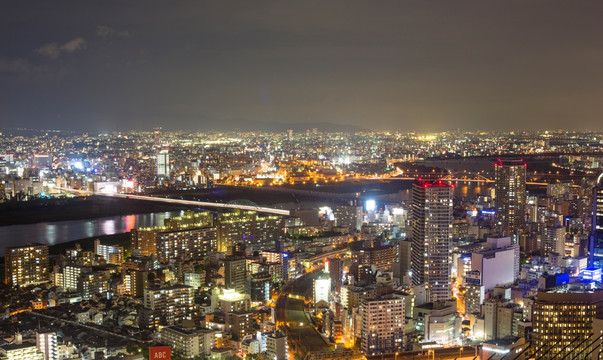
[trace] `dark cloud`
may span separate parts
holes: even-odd
[[[208,129],[232,121],[297,123],[302,122],[331,122],[384,130],[408,129],[431,130],[458,128],[505,129],[566,128],[603,131],[603,67],[603,3],[587,1],[414,1],[339,1],[259,1],[167,3],[162,1],[86,2],[69,1],[62,7],[50,2],[29,3],[11,2],[0,15],[0,71],[6,74],[27,73],[44,66],[46,77],[32,85],[19,76],[4,76],[0,86],[0,120],[13,119],[30,126],[47,126],[46,119],[63,114],[56,127],[100,129],[141,128],[161,125],[179,128]],[[75,39],[64,43],[56,39]]]

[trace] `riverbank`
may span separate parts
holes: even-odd
[[[102,217],[159,212],[178,211],[188,207],[178,204],[173,204],[97,196],[84,197],[41,199],[24,202],[10,202],[0,203],[0,226],[27,224],[46,222],[93,219]]]
[[[121,233],[109,235],[104,235],[92,237],[70,241],[53,245],[49,247],[49,251],[50,255],[59,255],[65,252],[65,250],[75,248],[76,244],[79,244],[84,251],[94,251],[94,243],[96,239],[100,239],[103,245],[113,245],[122,246],[129,251],[131,244],[131,234],[127,232],[125,233]]]

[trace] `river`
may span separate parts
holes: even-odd
[[[147,227],[163,225],[164,219],[182,215],[184,212],[177,211],[175,212],[166,212],[106,217],[84,220],[65,221],[5,226],[0,226],[0,256],[4,256],[4,247],[20,246],[30,242],[34,242],[51,245],[90,237],[128,232],[132,229],[140,227]]]

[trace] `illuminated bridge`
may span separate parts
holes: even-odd
[[[71,189],[67,188],[55,187],[54,190],[71,193],[83,196],[92,196],[90,195],[139,200],[169,203],[172,204],[179,204],[193,206],[215,208],[222,208],[248,210],[279,215],[289,216],[291,211],[280,209],[234,203],[228,203],[226,204],[191,200],[187,200],[138,195],[88,191]]]

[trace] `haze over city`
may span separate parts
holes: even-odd
[[[274,128],[312,128],[321,123],[339,124],[343,130],[414,130],[429,131],[459,129],[504,130],[570,129],[603,131],[602,79],[603,5],[599,2],[575,1],[433,1],[382,2],[344,1],[314,2],[190,2],[132,1],[126,2],[28,1],[5,3],[0,16],[0,127],[67,129],[98,132],[162,127],[174,130],[270,130]],[[336,130],[334,125],[320,130]]]
[[[603,67],[603,2],[576,1],[180,1],[71,1],[8,1],[0,10],[0,279],[0,360],[599,360],[603,354]]]

